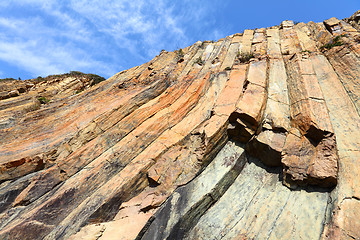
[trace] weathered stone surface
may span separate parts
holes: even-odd
[[[308,27],[311,33],[311,35],[315,40],[316,38],[316,44],[318,48],[319,48],[329,42],[332,38],[332,34],[328,31],[323,23],[315,23],[311,21],[308,24],[307,22],[307,27]]]
[[[266,30],[267,42],[268,45],[267,46],[268,53],[267,53],[270,58],[273,58],[278,59],[282,57],[280,45],[280,36],[279,29],[275,28],[276,29],[268,29]]]
[[[221,70],[225,70],[227,68],[231,68],[234,62],[235,57],[237,56],[240,44],[241,38],[240,36],[233,36],[231,44],[228,50],[228,52],[220,68]]]
[[[0,239],[7,239],[275,239],[360,239],[358,219],[360,212],[359,160],[360,138],[359,83],[360,37],[358,15],[344,20],[330,19],[320,23],[295,23],[286,20],[279,26],[249,30],[223,38],[216,42],[204,41],[174,52],[163,51],[150,62],[119,73],[101,83],[95,84],[95,79],[79,77],[78,73],[24,81],[8,80],[0,82]]]
[[[285,20],[287,21],[283,21],[280,25],[280,28],[283,29],[292,28],[294,26],[294,22],[291,20]]]
[[[281,51],[284,56],[288,56],[288,57],[296,53],[301,51],[300,49],[300,45],[295,29],[294,31],[294,26],[292,21],[285,21],[281,24],[282,28],[280,29],[281,43]]]
[[[351,16],[348,18],[343,19],[350,24],[358,31],[360,30],[360,10],[359,10],[356,12]]]
[[[290,128],[290,122],[289,101],[287,85],[287,77],[285,67],[283,61],[276,59],[270,60],[268,94],[267,103],[264,115],[264,123],[263,127],[274,130],[283,131],[288,131]]]
[[[360,119],[356,108],[334,69],[324,56],[318,55],[313,58],[313,63],[314,69],[317,75],[329,110],[329,114],[334,127],[334,130],[336,135],[339,159],[338,185],[331,195],[334,200],[330,205],[333,210],[331,218],[327,219],[327,224],[324,231],[323,239],[337,239],[359,238],[360,234],[358,228],[350,223],[357,224],[360,211],[358,205],[358,200],[360,196],[360,184],[359,173],[360,171],[358,162],[360,158],[359,149],[360,137],[359,133],[360,125]]]
[[[301,47],[303,53],[311,53],[317,51],[316,43],[311,39],[311,33],[308,27],[303,23],[300,23],[295,26],[295,30],[299,39]]]
[[[254,35],[254,30],[247,30],[249,29],[245,30],[243,34],[241,43],[239,52],[245,54],[250,54],[252,44],[252,40]]]
[[[282,154],[283,155],[281,161],[284,166],[284,183],[290,186],[295,183],[300,185],[306,183],[314,185],[318,185],[324,187],[331,187],[336,185],[337,179],[337,163],[338,157],[336,151],[336,145],[334,136],[330,136],[323,139],[316,145],[303,135],[296,129],[291,129],[287,137],[285,145]]]
[[[286,63],[289,79],[288,83],[289,85],[290,109],[293,126],[297,126],[300,131],[294,130],[289,134],[284,148],[282,162],[284,166],[284,182],[291,186],[293,182],[305,182],[318,185],[318,182],[321,178],[321,186],[328,187],[336,185],[337,173],[337,163],[338,159],[335,139],[327,107],[316,75],[312,63],[313,56],[303,55],[300,57],[296,54],[286,61]],[[298,38],[302,46],[315,46],[312,40],[304,36]]]
[[[260,159],[264,163],[269,166],[280,166],[281,162],[281,155],[282,149],[285,143],[286,135],[290,128],[290,123],[289,102],[287,86],[287,77],[285,67],[281,57],[279,29],[270,29],[267,31],[268,37],[268,46],[269,67],[268,94],[266,106],[262,123],[262,131],[259,135],[254,137],[247,145],[247,151],[252,155]]]
[[[234,139],[239,141],[243,143],[247,143],[250,139],[256,132],[261,122],[266,102],[267,94],[266,90],[267,82],[266,74],[267,70],[267,62],[264,60],[251,62],[249,68],[247,75],[243,88],[243,93],[240,99],[236,105],[236,110],[231,114],[229,119],[230,123],[229,130],[231,130],[231,135]]]
[[[237,239],[242,236],[246,239],[304,239],[319,238],[322,231],[322,223],[325,218],[326,208],[329,194],[325,192],[307,192],[303,190],[297,191],[292,191],[282,185],[278,180],[278,175],[276,170],[267,168],[258,161],[250,159],[250,163],[246,164],[243,170],[232,185],[220,199],[200,218],[198,222],[189,233],[186,239]]]
[[[325,103],[316,77],[314,73],[310,59],[302,58],[294,54],[294,57],[286,62],[286,66],[289,78],[288,84],[289,86],[290,112],[293,123],[299,128],[302,134],[307,136],[315,141],[319,141],[328,133],[333,132]]]
[[[325,51],[325,55],[339,76],[341,81],[349,95],[356,107],[359,114],[360,114],[360,86],[359,82],[360,76],[360,70],[358,67],[360,63],[360,58],[356,54],[352,48],[346,46],[345,44],[341,46],[336,46],[327,51]],[[347,38],[342,36],[341,41],[345,41],[343,39]]]
[[[285,133],[270,131],[272,130],[264,130],[257,136],[250,141],[247,146],[246,149],[251,155],[256,157],[262,161],[262,162],[268,166],[281,166],[281,153],[283,149],[285,143],[286,137]]]
[[[182,239],[187,233],[187,232],[201,215],[205,213],[208,208],[217,201],[237,177],[245,163],[246,159],[243,153],[243,149],[232,142],[228,142],[203,172],[191,182],[185,186],[178,189],[165,203],[154,216],[146,230],[146,233],[142,236],[138,236],[142,239]]]
[[[251,52],[253,53],[255,57],[260,58],[264,58],[266,54],[267,48],[267,40],[265,34],[265,29],[263,28],[259,29],[256,29],[254,32],[254,36],[253,36]]]
[[[332,18],[325,20],[324,23],[326,27],[331,33],[335,35],[336,34],[340,34],[342,33],[341,29],[340,22],[337,18],[333,17]]]

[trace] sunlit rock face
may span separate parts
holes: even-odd
[[[119,73],[104,81],[92,75],[82,75],[77,72],[45,79],[0,81],[0,239],[270,239],[360,239],[360,67],[360,49],[359,12],[348,19],[340,20],[333,18],[320,23],[297,23],[285,21],[278,26],[245,31],[214,42],[198,42],[189,47],[172,52],[163,51],[150,62]]]

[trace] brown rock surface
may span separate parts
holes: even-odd
[[[254,156],[260,159],[264,163],[269,166],[280,166],[281,162],[281,155],[282,149],[285,143],[286,135],[290,128],[290,124],[289,101],[287,85],[287,75],[280,48],[280,37],[278,29],[267,29],[268,54],[269,62],[267,96],[267,100],[263,120],[262,130],[260,134],[252,139],[247,146],[247,151]]]
[[[316,145],[306,137],[301,135],[297,129],[291,129],[288,135],[282,154],[282,163],[284,166],[284,182],[290,186],[295,182],[300,185],[306,183],[327,187],[331,187],[336,185],[337,177],[337,161],[338,157],[336,151],[336,145],[334,136],[324,138]]]
[[[360,146],[360,63],[359,18],[357,13],[348,19],[342,20],[332,18],[321,23],[295,23],[286,20],[279,26],[249,30],[223,38],[216,42],[198,42],[189,47],[172,52],[163,51],[148,63],[119,73],[100,83],[97,77],[76,72],[42,79],[0,81],[0,239],[239,239],[337,239],[360,238],[359,224],[360,206],[359,152]]]

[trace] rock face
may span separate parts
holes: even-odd
[[[295,23],[288,21],[267,29],[246,30],[215,42],[198,42],[189,47],[172,52],[163,51],[150,62],[119,73],[104,81],[92,75],[79,75],[76,71],[64,76],[55,76],[45,79],[21,81],[12,80],[0,81],[0,239],[274,239],[360,239],[360,100],[360,45],[359,12],[348,19],[342,20],[332,18],[321,23]]]

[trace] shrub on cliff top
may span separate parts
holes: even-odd
[[[97,84],[107,79],[98,75],[89,73],[89,74],[84,73],[79,71],[70,71],[69,73],[59,74],[50,75],[44,78],[43,78],[39,76],[37,79],[39,81],[46,81],[61,78],[69,77],[69,76],[73,77],[77,77],[79,78],[83,77],[91,81],[90,85],[92,86]]]
[[[13,81],[17,79],[12,78],[2,78],[4,79],[0,79],[0,81]]]
[[[184,57],[184,53],[182,49],[180,48],[181,49],[177,50],[177,58],[180,59]]]
[[[86,74],[86,76],[90,78],[92,80],[91,85],[92,86],[97,84],[107,79],[105,79],[105,78],[95,74]]]

